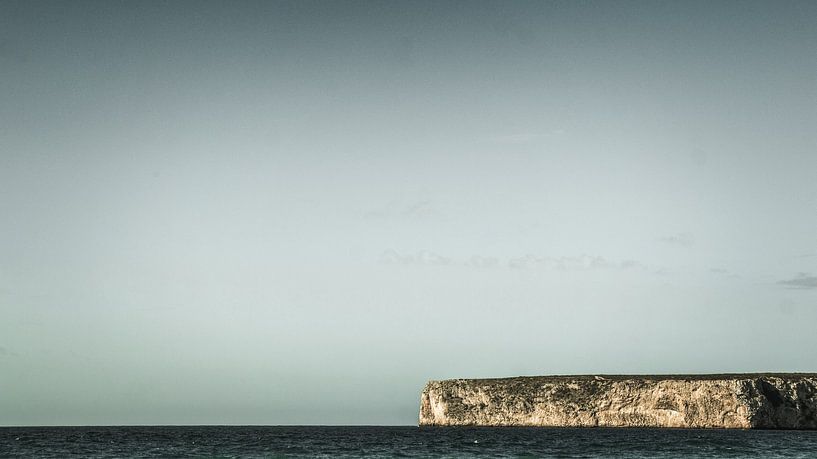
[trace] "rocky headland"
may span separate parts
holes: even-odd
[[[419,422],[420,426],[510,426],[719,428],[758,429],[817,429],[817,374],[723,374],[719,375],[631,375],[538,376],[491,379],[458,379],[428,382],[421,395]]]

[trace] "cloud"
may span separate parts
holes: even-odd
[[[515,269],[533,269],[568,270],[572,271],[579,270],[606,269],[620,269],[624,270],[635,269],[645,269],[646,267],[637,261],[629,259],[621,261],[615,261],[609,260],[601,256],[591,255],[552,257],[542,257],[528,254],[522,257],[515,258],[508,260],[508,267]]]
[[[402,211],[402,215],[408,218],[422,218],[433,217],[438,215],[438,213],[431,203],[431,201],[425,200],[406,206]]]
[[[386,249],[380,256],[380,263],[390,265],[441,266],[455,266],[468,268],[485,269],[505,268],[516,270],[586,271],[595,270],[651,271],[651,268],[633,259],[611,260],[595,255],[563,256],[558,257],[540,256],[530,254],[518,257],[514,257],[504,260],[495,256],[474,255],[466,259],[458,259],[445,256],[429,251],[421,251],[414,253],[402,254],[393,249]]]
[[[443,266],[453,264],[451,259],[429,251],[421,251],[414,254],[409,254],[403,255],[392,249],[388,249],[381,254],[380,262],[385,264],[400,265],[414,265],[437,266]]]
[[[791,279],[783,280],[776,282],[780,285],[783,285],[790,288],[799,289],[817,289],[817,276],[813,276],[806,273],[801,272],[795,277]]]
[[[474,255],[466,264],[469,266],[477,268],[495,268],[500,266],[500,260],[495,257],[487,257],[478,255]]]
[[[673,235],[664,237],[658,239],[662,242],[672,245],[680,247],[689,247],[693,246],[695,242],[694,235],[688,232],[684,232]]]
[[[624,260],[619,263],[619,268],[624,269],[646,269],[646,266],[645,266],[639,262],[635,261],[636,260],[626,259],[628,260]]]

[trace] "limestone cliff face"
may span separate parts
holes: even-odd
[[[430,381],[422,392],[419,425],[456,426],[554,426],[577,427],[643,427],[817,429],[817,374],[737,374],[731,375],[629,376],[556,376],[495,379]]]

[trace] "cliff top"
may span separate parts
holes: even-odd
[[[538,376],[523,376],[496,378],[459,378],[439,381],[466,381],[484,383],[502,383],[506,382],[545,383],[588,380],[610,380],[614,381],[631,380],[647,380],[651,381],[674,380],[741,380],[773,377],[782,379],[797,378],[817,378],[817,373],[725,373],[721,374],[675,374],[631,375],[610,375],[606,374],[588,375],[560,375]]]

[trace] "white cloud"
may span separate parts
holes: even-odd
[[[421,251],[414,254],[407,254],[403,255],[392,249],[388,249],[381,254],[380,262],[386,264],[409,265],[444,266],[452,263],[451,259],[429,251]]]
[[[619,261],[609,260],[601,256],[583,254],[579,256],[565,256],[559,257],[537,256],[528,254],[522,257],[515,258],[508,260],[508,267],[515,269],[535,269],[568,270],[572,271],[579,270],[606,269],[645,269],[646,267],[637,261],[630,259]]]
[[[687,232],[680,233],[660,238],[659,241],[672,245],[682,247],[690,247],[694,245],[695,241],[694,234]]]
[[[465,263],[469,266],[477,268],[495,268],[500,266],[500,260],[495,257],[487,257],[478,255],[474,255]]]
[[[548,256],[527,255],[509,258],[505,260],[495,256],[474,255],[467,259],[456,259],[425,250],[414,253],[403,254],[393,249],[387,249],[380,255],[380,263],[392,265],[456,266],[472,268],[504,268],[525,270],[581,271],[606,269],[613,270],[635,270],[648,271],[649,267],[637,261],[630,259],[618,260],[610,260],[600,256],[588,255],[552,257]]]

